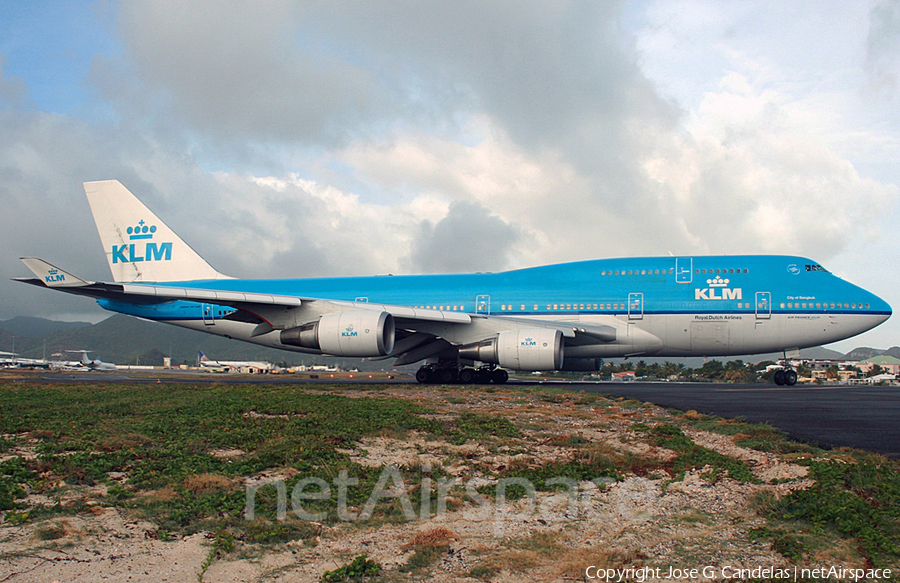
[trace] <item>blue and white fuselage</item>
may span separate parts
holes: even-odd
[[[570,369],[576,360],[628,356],[719,356],[784,351],[825,344],[848,338],[877,326],[891,316],[891,306],[873,294],[835,276],[814,261],[803,257],[766,255],[616,258],[543,266],[497,273],[258,280],[229,279],[212,268],[117,181],[84,183],[115,283],[86,282],[37,258],[22,259],[38,277],[25,282],[96,298],[104,309],[287,350],[340,356],[393,357],[399,365],[425,360],[453,370],[479,363],[515,370]]]
[[[223,280],[174,282],[156,285],[327,299],[358,303],[381,304],[509,319],[534,319],[580,325],[609,325],[624,333],[616,342],[566,346],[565,357],[585,358],[651,354],[662,356],[721,356],[779,351],[826,344],[857,335],[880,324],[892,314],[890,306],[874,294],[832,275],[811,259],[789,256],[707,256],[604,259],[486,274],[361,277],[277,280]],[[178,301],[146,305],[99,299],[97,303],[109,310],[290,350],[299,348],[281,344],[276,334],[248,338],[255,324],[229,321],[236,309],[209,303]],[[463,343],[478,339],[466,329],[440,331],[450,340]]]

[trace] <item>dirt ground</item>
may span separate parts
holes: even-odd
[[[446,511],[422,518],[418,508],[410,508],[416,519],[390,523],[361,520],[318,524],[315,539],[271,545],[241,545],[230,552],[215,553],[213,533],[201,533],[174,540],[159,540],[157,525],[136,519],[120,509],[91,504],[80,514],[15,525],[0,524],[0,583],[93,581],[234,583],[247,582],[313,583],[362,554],[381,565],[377,581],[494,582],[587,581],[597,568],[645,569],[640,578],[649,581],[675,580],[666,576],[670,567],[711,570],[677,580],[718,580],[740,569],[787,567],[790,563],[765,540],[752,541],[747,532],[766,523],[754,509],[754,499],[767,491],[779,497],[808,485],[805,467],[781,456],[737,447],[730,436],[684,428],[685,433],[697,444],[745,462],[760,483],[741,483],[724,476],[710,477],[709,468],[694,468],[678,480],[660,468],[621,474],[621,480],[577,483],[574,487],[509,501],[478,498],[474,487],[497,482],[490,477],[508,467],[536,467],[570,460],[576,447],[589,447],[613,457],[630,455],[665,462],[675,455],[634,430],[632,425],[679,421],[679,414],[648,404],[614,400],[584,401],[581,393],[545,395],[507,390],[416,388],[379,390],[376,395],[415,400],[447,418],[464,411],[507,418],[520,430],[522,437],[454,444],[423,434],[366,438],[345,452],[356,462],[372,467],[441,468],[459,484],[468,484],[472,494],[447,492]],[[399,484],[386,475],[398,499],[418,484]],[[248,482],[290,477],[274,469],[265,476],[253,476]],[[89,494],[99,500],[105,494],[102,485]],[[367,390],[353,390],[353,396],[370,396]],[[241,455],[238,449],[217,455]],[[640,580],[634,572],[622,580]]]

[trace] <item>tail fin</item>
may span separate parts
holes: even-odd
[[[84,187],[113,277],[115,282],[162,282],[228,278],[215,270],[117,180],[85,182]]]

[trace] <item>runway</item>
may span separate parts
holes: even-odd
[[[583,390],[647,401],[663,406],[732,418],[741,417],[750,422],[767,423],[788,433],[796,439],[832,448],[848,446],[877,452],[893,458],[900,458],[900,387],[842,386],[807,386],[781,387],[773,385],[745,384],[617,383],[598,383],[579,387]]]
[[[828,448],[852,447],[880,453],[888,457],[900,459],[900,387],[842,386],[805,386],[783,387],[761,384],[665,383],[606,383],[546,381],[538,384],[637,399],[668,407],[731,418],[740,417],[749,422],[769,424],[788,433],[794,438]],[[35,373],[30,380],[49,382],[127,382],[278,384],[408,384],[416,382],[408,375],[390,380],[369,379],[364,373],[353,379],[311,378],[291,375],[281,376],[190,374],[180,374],[174,372],[157,375],[118,373]],[[525,386],[538,383],[521,380],[510,380],[512,386]]]

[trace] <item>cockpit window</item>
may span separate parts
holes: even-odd
[[[825,268],[820,265],[816,264],[807,264],[805,267],[806,271],[809,272],[819,271],[822,272],[828,272]]]

